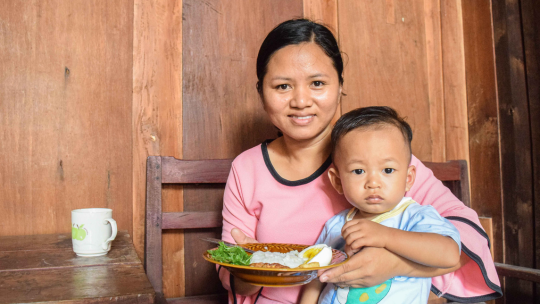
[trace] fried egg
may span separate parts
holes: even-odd
[[[320,245],[315,245],[308,247],[301,251],[298,255],[301,258],[307,259],[305,264],[318,262],[321,267],[327,266],[331,263],[332,257],[332,248],[324,244],[318,244]]]

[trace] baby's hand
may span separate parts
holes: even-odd
[[[345,252],[349,255],[351,255],[359,251],[364,247],[368,246],[371,247],[377,247],[384,248],[389,240],[390,228],[372,221],[363,219],[351,220],[344,225],[342,229],[342,236],[346,242]]]

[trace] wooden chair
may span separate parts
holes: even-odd
[[[214,160],[180,160],[172,157],[150,156],[147,160],[146,216],[145,247],[145,267],[148,277],[156,292],[157,303],[213,303],[226,303],[228,294],[218,294],[179,298],[165,300],[163,293],[162,270],[162,229],[190,229],[215,228],[223,226],[221,212],[188,212],[162,213],[162,184],[225,184],[231,167],[232,159]]]
[[[148,277],[156,292],[157,303],[198,303],[202,304],[225,303],[227,299],[227,294],[215,294],[169,299],[165,299],[163,293],[162,270],[162,229],[183,229],[187,231],[194,229],[218,228],[222,226],[222,217],[220,211],[208,212],[162,212],[161,204],[162,194],[162,185],[167,184],[225,184],[231,167],[232,159],[212,160],[180,160],[172,157],[150,156],[147,160],[146,217],[145,250],[145,267]],[[467,163],[462,160],[456,160],[443,163],[435,163],[425,162],[424,164],[432,170],[435,176],[445,184],[465,205],[470,206],[470,198]],[[496,263],[497,270],[500,276],[506,276],[540,283],[540,270]],[[193,281],[198,278],[188,278]]]

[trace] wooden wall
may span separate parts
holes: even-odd
[[[142,258],[144,245],[145,163],[148,155],[167,155],[186,159],[231,158],[277,133],[266,117],[255,89],[255,62],[259,46],[267,33],[282,20],[304,16],[327,24],[337,36],[345,58],[345,93],[339,114],[361,106],[390,105],[406,116],[414,130],[413,151],[423,161],[469,160],[473,206],[481,215],[493,217],[495,258],[502,262],[504,253],[503,232],[510,237],[511,226],[503,227],[499,161],[499,128],[496,83],[500,63],[495,70],[493,47],[500,37],[492,32],[491,1],[435,0],[277,0],[273,1],[255,0],[130,0],[109,2],[97,1],[9,1],[0,2],[0,125],[2,129],[0,179],[0,235],[69,232],[69,210],[84,207],[111,207],[121,229],[132,230],[136,250]],[[198,258],[204,248],[195,239],[204,233],[219,236],[219,231],[173,232],[164,234],[164,289],[168,298],[207,292],[192,279],[212,268]],[[220,210],[222,189],[206,189],[202,204],[199,190],[171,186],[164,190],[164,211]],[[537,98],[537,78],[529,77],[528,95]],[[525,51],[532,51],[540,43],[531,37]],[[537,65],[530,65],[529,75],[538,75]],[[532,9],[526,12],[529,20],[538,12]],[[540,229],[529,220],[527,229]],[[539,31],[523,33],[536,38]],[[216,292],[220,290],[219,284],[210,284]],[[538,108],[531,107],[531,113],[538,113]],[[502,160],[513,157],[502,153]],[[522,2],[532,7],[532,0]]]
[[[499,111],[501,158],[501,172],[504,220],[503,232],[504,236],[504,261],[509,264],[540,268],[540,104],[540,7],[536,1],[528,0],[519,1],[493,0],[493,15]],[[508,303],[538,303],[540,299],[540,286],[524,281],[505,279],[506,291]]]
[[[75,1],[0,1],[0,128],[2,135],[0,143],[0,235],[40,234],[70,231],[72,209],[90,207],[111,207],[119,229],[132,230],[132,154],[125,152],[131,150],[132,49],[133,1],[127,0],[110,2],[81,0]]]

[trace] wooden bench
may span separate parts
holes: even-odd
[[[162,270],[162,230],[173,229],[183,229],[187,233],[192,230],[216,229],[222,227],[222,220],[221,211],[189,212],[162,212],[162,188],[164,184],[200,185],[214,185],[225,184],[231,167],[232,159],[212,160],[180,160],[172,157],[150,156],[147,160],[146,219],[145,248],[145,268],[149,279],[156,292],[157,303],[225,303],[227,299],[227,293],[203,294],[165,300],[163,293]],[[467,163],[462,160],[456,160],[443,163],[435,163],[425,162],[424,164],[433,171],[434,175],[446,185],[464,204],[470,207],[470,198]],[[540,283],[540,270],[495,263],[499,275],[517,278]],[[214,284],[219,284],[217,273],[213,270],[211,265],[202,259],[202,250],[190,254],[191,261],[186,258],[185,265],[197,263],[206,267],[204,278],[190,277],[186,279],[202,286],[208,284],[208,276],[212,276]],[[187,239],[185,252],[188,252]],[[217,231],[215,237],[221,238]]]

